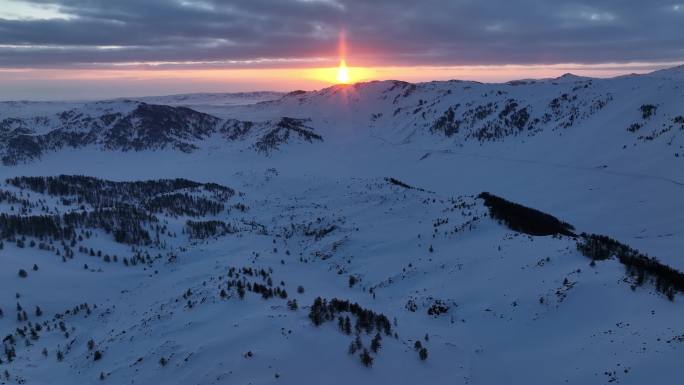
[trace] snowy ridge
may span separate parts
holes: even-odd
[[[287,118],[255,124],[249,121],[225,120],[184,107],[157,105],[127,100],[119,102],[97,102],[45,117],[19,118],[6,118],[0,122],[2,160],[4,164],[11,165],[40,158],[46,152],[93,146],[106,150],[125,151],[143,151],[170,148],[183,152],[190,152],[198,149],[198,144],[219,133],[230,140],[243,139],[251,132],[254,143],[249,143],[257,150],[266,153],[287,142],[291,132],[306,141],[323,140],[312,127],[304,126],[304,120]]]
[[[197,106],[236,106],[245,105],[274,100],[281,98],[284,94],[279,92],[266,92],[221,93],[204,93],[182,94],[163,96],[155,96],[135,98],[131,99],[153,104],[162,104],[166,105],[190,107]]]
[[[548,141],[571,135],[579,141],[598,142],[636,158],[657,156],[684,159],[684,113],[680,108],[683,97],[681,90],[683,79],[662,76],[679,73],[677,68],[646,75],[608,79],[589,79],[568,74],[555,79],[521,81],[502,84],[487,84],[455,81],[414,84],[396,81],[379,81],[348,86],[336,86],[313,92],[298,91],[283,95],[270,93],[213,95],[217,98],[261,98],[265,101],[256,104],[219,106],[204,102],[211,94],[184,95],[143,99],[171,103],[167,113],[181,111],[187,121],[169,132],[173,138],[153,138],[150,144],[112,144],[103,139],[105,149],[142,150],[167,147],[186,152],[197,150],[199,142],[211,132],[220,132],[218,120],[256,122],[277,121],[283,117],[306,119],[321,137],[330,137],[334,142],[340,131],[352,129],[357,140],[379,137],[396,144],[410,144],[442,149],[457,148],[470,143],[477,145],[494,142]],[[29,115],[32,104],[5,105],[0,127],[4,147],[18,135],[46,134],[49,130],[75,132],[109,131],[142,103],[137,101],[120,101],[91,103],[52,115]],[[142,124],[128,123],[127,136],[137,135],[149,142],[149,131],[164,131],[153,127],[159,116],[152,116]],[[199,128],[189,121],[201,118],[207,121]],[[27,149],[26,159],[35,158],[36,151]],[[189,109],[176,102],[182,100],[191,101]],[[6,163],[26,160],[17,155]],[[647,116],[641,111],[650,106],[654,108]],[[156,114],[165,113],[162,106]],[[205,114],[193,114],[194,110]]]

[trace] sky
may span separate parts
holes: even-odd
[[[197,92],[316,89],[336,83],[337,64],[344,58],[349,67],[351,81],[394,79],[413,81],[460,79],[498,82],[524,78],[552,77],[571,72],[581,75],[605,77],[634,72],[639,73],[684,64],[684,0],[322,0],[0,0],[0,100],[85,99]]]

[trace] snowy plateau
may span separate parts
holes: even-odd
[[[601,80],[574,76],[493,84],[462,81],[415,83],[381,81],[287,93],[197,94],[82,102],[0,102],[0,384],[584,384],[682,384],[684,367],[684,67]]]

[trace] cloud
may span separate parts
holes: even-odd
[[[70,68],[149,64],[193,66],[275,66],[285,64],[304,66],[323,61],[336,62],[338,32],[346,30],[351,65],[432,65],[586,63],[650,61],[676,61],[684,59],[684,8],[670,1],[602,0],[517,0],[247,0],[11,0],[0,14],[0,68]],[[50,10],[41,17],[25,17],[29,9]]]
[[[61,13],[57,7],[51,4],[34,4],[17,0],[3,0],[2,6],[0,9],[0,19],[17,20],[53,19],[68,19],[69,15]]]

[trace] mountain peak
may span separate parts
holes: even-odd
[[[553,81],[562,82],[573,82],[589,80],[591,78],[587,77],[581,76],[569,72],[560,76],[553,79],[552,78]]]

